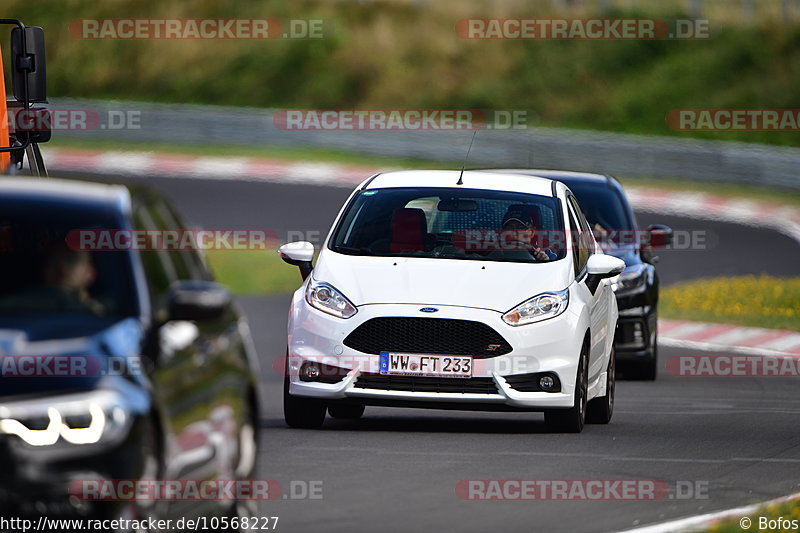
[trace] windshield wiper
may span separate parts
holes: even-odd
[[[348,254],[354,254],[352,253],[363,255],[376,255],[373,251],[367,248],[363,248],[353,247],[341,245],[337,245],[334,247],[334,251]]]

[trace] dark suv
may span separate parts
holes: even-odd
[[[179,230],[186,227],[171,205],[156,193],[119,186],[56,179],[3,177],[0,181],[0,377],[0,516],[180,516],[228,514],[241,511],[229,500],[195,502],[163,501],[109,502],[105,498],[81,497],[82,483],[115,480],[244,480],[253,474],[257,442],[259,372],[248,325],[225,288],[216,283],[198,251],[87,250],[75,245],[74,231]]]
[[[659,294],[659,281],[655,265],[658,260],[653,250],[671,243],[672,231],[668,226],[652,225],[645,230],[639,230],[633,211],[619,182],[612,176],[590,173],[532,169],[505,169],[501,172],[525,174],[547,178],[564,182],[575,195],[598,241],[606,253],[624,260],[627,266],[615,286],[619,312],[619,320],[615,338],[616,357],[623,375],[628,378],[643,380],[655,380],[657,373],[657,306]]]

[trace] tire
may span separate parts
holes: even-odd
[[[284,380],[283,408],[285,421],[290,427],[304,429],[319,429],[323,424],[325,419],[327,407],[324,402],[316,399],[292,396],[289,392],[289,377],[288,370]]]
[[[579,433],[583,430],[586,420],[588,385],[588,345],[584,345],[581,356],[576,377],[576,387],[573,407],[567,409],[549,410],[544,413],[546,424],[551,431],[567,433]]]
[[[606,394],[600,398],[595,398],[588,402],[587,409],[587,422],[594,424],[609,424],[613,414],[616,374],[615,350],[612,346],[607,372]]]
[[[336,404],[328,406],[328,413],[331,417],[339,419],[357,419],[361,417],[365,410],[365,406],[356,404]]]

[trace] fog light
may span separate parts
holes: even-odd
[[[644,345],[644,337],[643,324],[637,321],[633,325],[633,342],[638,345]]]
[[[539,385],[542,390],[547,391],[551,390],[555,384],[555,380],[550,375],[546,375],[539,378]]]
[[[315,364],[305,364],[301,370],[301,381],[314,381],[318,379],[320,374],[320,368]]]

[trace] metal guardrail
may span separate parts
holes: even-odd
[[[654,178],[681,178],[730,183],[744,183],[795,189],[800,189],[800,149],[748,143],[698,140],[565,129],[531,127],[517,130],[480,130],[469,157],[468,167],[530,167],[602,172],[615,175]],[[396,131],[288,131],[277,128],[272,121],[274,110],[255,108],[64,99],[51,100],[50,108],[89,110],[104,118],[109,112],[132,111],[139,117],[140,128],[94,129],[83,131],[54,131],[54,136],[152,143],[177,143],[244,146],[304,147],[339,150],[374,155],[445,161],[462,161],[472,134],[464,131],[420,132]]]

